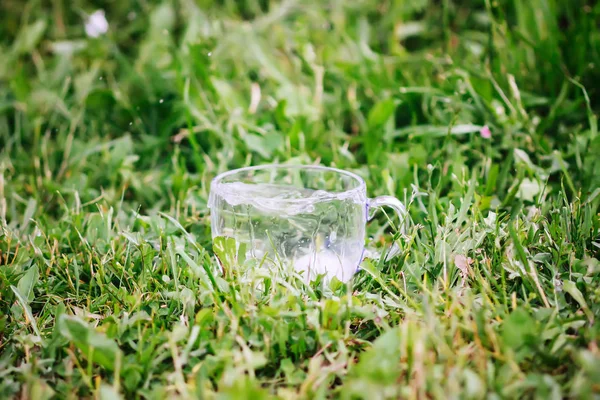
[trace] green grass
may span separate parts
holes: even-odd
[[[600,4],[581,0],[476,1],[440,0],[328,1],[198,0],[98,2],[52,0],[0,1],[0,398],[270,398],[598,398],[600,394],[600,355],[598,347],[600,308],[600,141],[597,124],[600,90]],[[311,284],[267,274],[262,269],[221,275],[212,255],[207,197],[211,178],[227,169],[270,162],[317,163],[355,171],[367,180],[369,195],[395,195],[409,204],[411,224],[403,235],[383,213],[369,225],[369,248],[385,252],[395,239],[401,254],[388,262],[366,261],[350,284]],[[85,36],[84,17],[99,7],[106,11],[110,31],[96,40]],[[487,124],[493,136],[485,140],[478,131]]]

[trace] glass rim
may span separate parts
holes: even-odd
[[[220,194],[218,189],[221,184],[223,179],[243,172],[264,171],[271,169],[279,170],[292,169],[301,170],[326,171],[331,172],[348,177],[355,181],[357,185],[349,189],[341,191],[334,191],[322,190],[325,192],[330,193],[336,197],[342,195],[345,197],[350,194],[356,192],[361,192],[366,194],[366,184],[363,178],[355,173],[345,170],[333,167],[329,167],[317,165],[310,165],[302,164],[298,165],[278,164],[263,164],[265,165],[252,166],[234,169],[219,174],[212,179],[210,190],[214,194]],[[306,199],[280,199],[281,202],[300,202]]]

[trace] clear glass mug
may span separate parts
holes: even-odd
[[[374,215],[371,211],[382,206],[389,206],[397,212],[402,223],[406,215],[406,209],[398,199],[390,196],[382,196],[371,199],[367,198],[366,185],[363,179],[353,173],[338,169],[318,166],[276,165],[264,165],[233,170],[218,175],[211,183],[209,200],[213,245],[219,237],[233,238],[238,248],[242,245],[245,250],[245,257],[262,262],[292,266],[307,282],[323,274],[327,280],[337,277],[341,282],[347,282],[359,268],[364,252],[366,223]]]

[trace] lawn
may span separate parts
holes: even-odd
[[[133,0],[129,1],[1,0],[0,5],[0,398],[216,398],[473,399],[532,398],[600,398],[600,243],[600,139],[597,116],[600,106],[600,3],[581,0],[317,0]],[[379,213],[368,227],[367,248],[372,255],[349,283],[317,281],[311,283],[261,267],[229,266],[223,273],[214,260],[207,203],[211,179],[227,169],[267,163],[319,164],[353,171],[367,181],[369,196],[394,195],[406,203],[411,217],[403,233],[393,212]],[[104,10],[109,30],[86,31],[86,19],[97,10]],[[394,244],[400,254],[391,259],[383,256]]]

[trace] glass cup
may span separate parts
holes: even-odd
[[[235,239],[237,249],[244,249],[245,259],[254,259],[261,263],[281,264],[293,267],[307,282],[323,274],[328,281],[334,277],[346,283],[358,269],[364,253],[366,222],[374,215],[371,211],[382,206],[389,206],[397,212],[402,223],[406,215],[406,209],[398,199],[390,196],[382,196],[371,199],[367,198],[366,185],[363,179],[353,173],[338,169],[319,166],[273,165],[265,165],[232,170],[221,174],[214,178],[211,184],[209,200],[213,245],[222,237]]]

